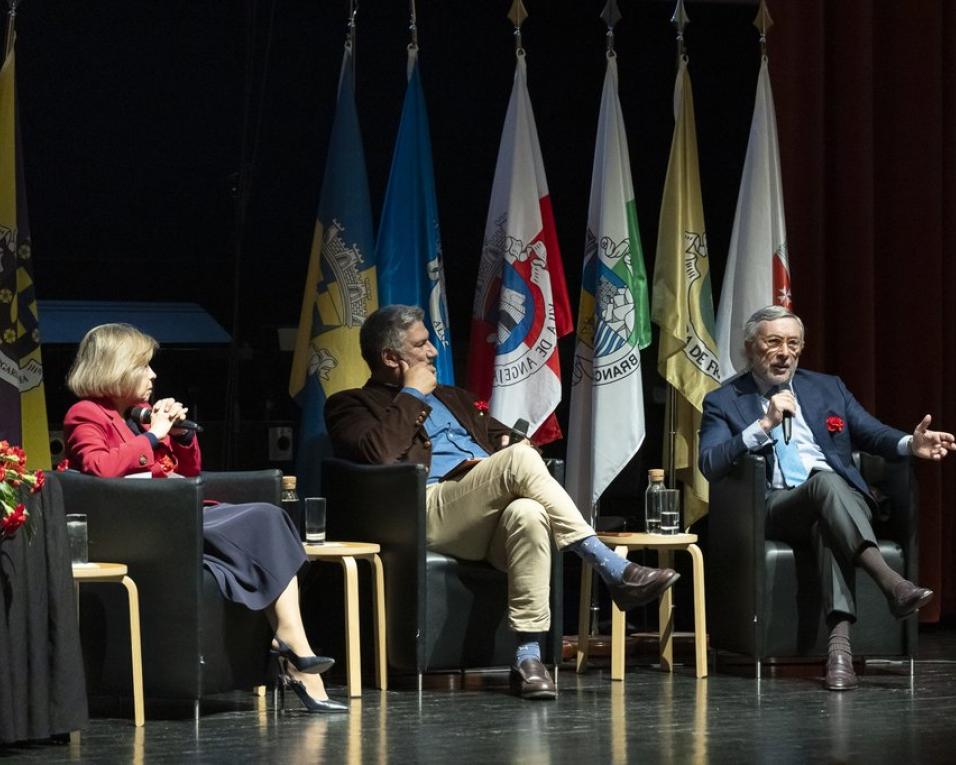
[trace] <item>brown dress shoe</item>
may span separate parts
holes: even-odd
[[[835,653],[828,656],[824,685],[826,689],[833,691],[851,690],[857,688],[858,680],[853,667],[851,655],[844,653]]]
[[[621,582],[608,584],[611,597],[617,606],[624,611],[647,604],[657,599],[679,579],[680,575],[672,569],[658,569],[646,567],[630,562],[623,572],[623,578]]]
[[[529,658],[522,661],[515,667],[511,668],[510,681],[512,690],[523,699],[543,700],[556,698],[556,687],[548,671],[539,659]]]
[[[898,619],[905,618],[930,602],[934,594],[932,590],[916,585],[907,580],[903,580],[894,587],[892,596],[888,598],[889,607],[892,614]]]

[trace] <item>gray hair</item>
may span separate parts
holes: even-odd
[[[747,345],[755,339],[760,324],[767,321],[773,321],[787,318],[795,320],[799,325],[802,339],[805,334],[805,329],[802,321],[798,316],[788,309],[782,306],[776,305],[771,305],[762,308],[753,313],[744,325],[744,341]]]
[[[362,357],[373,371],[381,365],[381,353],[387,349],[398,351],[403,345],[406,332],[413,324],[424,320],[424,311],[416,306],[396,304],[383,307],[375,311],[366,318],[360,330],[360,345]]]

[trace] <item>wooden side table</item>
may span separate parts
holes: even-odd
[[[73,565],[72,572],[77,601],[79,607],[79,586],[81,582],[120,582],[127,590],[129,610],[131,654],[132,660],[132,679],[134,706],[134,722],[137,727],[143,726],[145,721],[144,707],[138,590],[135,583],[127,574],[128,570],[126,565],[116,563],[93,562],[86,564]]]
[[[697,544],[697,534],[666,535],[642,533],[624,533],[620,534],[598,534],[599,539],[625,558],[633,550],[649,548],[658,551],[660,568],[672,567],[674,550],[686,550],[691,556],[693,564],[696,676],[701,679],[707,676],[707,646],[705,594],[703,556]],[[589,649],[589,614],[591,602],[592,568],[583,563],[579,612],[579,636],[577,658],[577,672],[583,672],[587,665]],[[673,595],[670,587],[660,599],[659,610],[659,636],[661,669],[669,672],[673,670]],[[611,610],[611,680],[623,680],[625,673],[625,614],[612,601]]]
[[[304,550],[309,560],[315,562],[340,562],[344,572],[344,592],[346,625],[347,681],[349,696],[354,698],[361,697],[361,682],[360,627],[358,604],[358,580],[356,559],[369,561],[374,575],[373,604],[374,614],[375,662],[376,688],[387,690],[386,637],[384,571],[379,554],[380,546],[374,543],[329,541],[322,544],[304,543]]]

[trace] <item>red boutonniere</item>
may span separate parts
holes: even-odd
[[[168,454],[163,454],[157,461],[163,473],[167,474],[175,470],[176,465]]]
[[[826,418],[826,428],[831,433],[839,433],[843,431],[845,426],[844,420],[837,416],[831,416]]]
[[[483,416],[487,413],[489,409],[489,403],[485,400],[476,400],[472,403],[478,412],[479,416]]]

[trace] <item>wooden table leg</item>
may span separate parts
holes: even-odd
[[[590,637],[590,615],[592,580],[592,571],[590,566],[582,560],[581,562],[582,568],[581,572],[579,606],[578,644],[576,660],[576,671],[581,674],[586,669],[589,657]]]
[[[344,589],[346,621],[347,682],[349,696],[353,698],[361,697],[361,663],[360,630],[358,599],[358,585],[357,566],[353,556],[342,556],[341,561],[344,572]]]
[[[611,680],[624,680],[625,670],[626,636],[626,615],[612,600],[611,605]],[[620,545],[615,548],[615,552],[619,555],[626,558],[629,551],[628,546]]]
[[[129,612],[131,653],[132,661],[132,678],[134,705],[134,720],[135,726],[140,727],[144,725],[145,720],[142,669],[142,660],[140,626],[139,610],[138,589],[134,581],[129,576],[123,576],[121,582],[127,591]]]
[[[704,678],[708,675],[706,612],[704,564],[702,553],[697,544],[689,544],[687,549],[691,556],[693,563],[694,597],[695,640],[696,678]]]
[[[373,554],[369,559],[373,569],[374,579],[373,590],[374,636],[376,648],[375,665],[377,687],[382,690],[387,690],[388,685],[387,678],[386,621],[385,591],[384,584],[384,570],[379,554]]]
[[[659,607],[659,632],[660,662],[662,671],[673,672],[673,588],[669,587],[661,597]],[[672,568],[673,555],[671,550],[658,549],[658,568]]]

